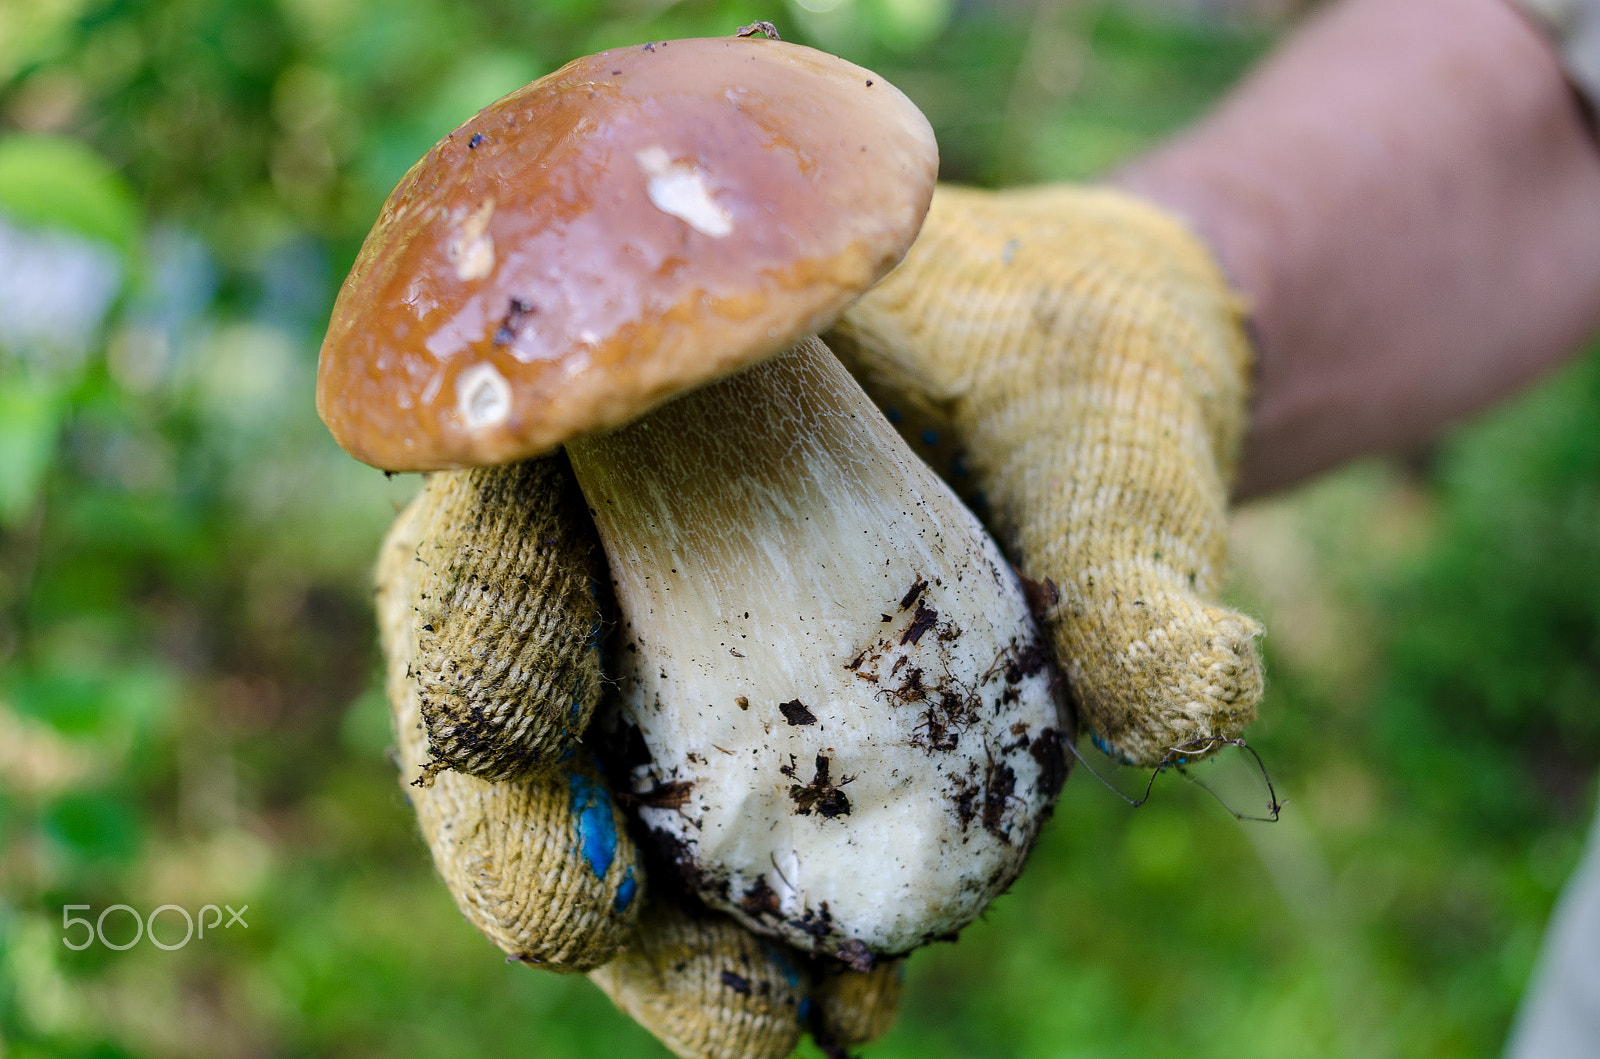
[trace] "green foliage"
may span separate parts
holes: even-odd
[[[334,293],[385,193],[432,140],[505,91],[586,51],[673,36],[726,33],[757,18],[879,70],[915,98],[937,127],[946,178],[990,184],[1082,177],[1107,168],[1200,112],[1270,41],[1267,29],[1111,2],[983,6],[935,0],[690,0],[667,4],[616,0],[199,0],[0,3],[0,116],[23,132],[0,135],[0,221],[34,237],[112,248],[124,266],[86,350],[0,348],[0,1036],[7,1056],[666,1054],[583,982],[508,966],[457,914],[430,867],[385,751],[391,737],[376,672],[367,579],[379,534],[416,479],[388,480],[339,453],[311,411],[316,349]],[[1383,466],[1362,467],[1240,518],[1241,598],[1269,619],[1272,686],[1257,741],[1289,806],[1281,825],[1242,824],[1177,777],[1162,777],[1151,805],[1133,811],[1083,773],[1073,782],[1030,870],[978,926],[912,960],[905,1017],[871,1056],[1467,1056],[1496,1050],[1561,879],[1576,859],[1600,737],[1600,362],[1590,361],[1448,442],[1422,480]],[[216,929],[177,951],[63,947],[62,905],[249,905],[248,928]]]
[[[1600,432],[1600,362],[1591,360],[1449,444],[1440,458],[1440,541],[1393,591],[1396,622],[1387,687],[1379,705],[1386,735],[1408,766],[1453,772],[1482,825],[1511,837],[1538,823],[1553,794],[1579,812],[1586,773],[1600,754],[1600,537]]]
[[[16,222],[30,226],[62,228],[94,240],[103,241],[124,251],[132,250],[140,219],[131,191],[103,159],[76,140],[63,137],[15,135],[0,139],[0,208]]]
[[[32,510],[46,471],[52,460],[65,410],[65,402],[57,386],[13,372],[0,391],[0,522],[15,523]]]

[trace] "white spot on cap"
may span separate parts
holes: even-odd
[[[652,203],[659,209],[684,221],[701,233],[714,238],[726,237],[734,230],[730,211],[714,202],[706,185],[704,175],[698,167],[674,161],[663,147],[654,146],[636,152],[636,160],[648,178],[647,190]]]
[[[459,412],[468,429],[475,431],[498,425],[508,417],[511,406],[511,390],[509,384],[492,364],[480,363],[468,367],[459,374],[456,381]]]
[[[451,238],[446,250],[460,280],[467,281],[485,278],[493,269],[495,260],[494,245],[486,230],[496,206],[495,199],[488,198],[462,222]]]

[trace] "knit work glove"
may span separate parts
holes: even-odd
[[[563,457],[496,468],[433,475],[387,534],[378,563],[376,601],[402,779],[437,868],[463,915],[513,959],[558,971],[585,972],[619,1006],[685,1059],[781,1059],[793,1051],[804,1027],[833,1055],[886,1032],[898,1008],[900,968],[893,960],[863,974],[821,964],[672,896],[669,878],[645,906],[645,865],[593,756],[579,741],[601,689],[596,577],[600,550]]]
[[[1206,251],[1178,222],[1118,192],[1054,189],[994,194],[945,188],[938,192],[921,237],[901,266],[852,310],[830,342],[924,455],[976,504],[1032,582],[1059,661],[1096,740],[1123,761],[1154,765],[1175,751],[1190,757],[1249,723],[1262,688],[1254,621],[1212,603],[1223,573],[1227,487],[1241,430],[1249,356],[1238,305]],[[898,1004],[898,963],[861,973],[818,964],[673,898],[670,879],[652,879],[657,892],[645,902],[645,867],[582,735],[601,692],[599,550],[562,457],[493,469],[435,475],[389,533],[379,565],[377,599],[404,777],[439,871],[466,917],[512,957],[558,970],[587,972],[614,1001],[683,1057],[783,1057],[806,1025],[832,1053],[885,1032]]]
[[[1148,766],[1206,751],[1253,721],[1263,685],[1254,620],[1215,602],[1225,573],[1227,498],[1244,423],[1251,354],[1240,305],[1206,249],[1182,223],[1145,202],[1113,190],[1053,187],[996,193],[941,186],[917,242],[897,269],[848,311],[831,344],[918,451],[970,500],[1026,577],[1039,583],[1044,622],[1085,724],[1099,746],[1126,763]]]

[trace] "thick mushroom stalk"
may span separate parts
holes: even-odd
[[[910,450],[823,344],[810,337],[786,354],[678,400],[624,430],[568,444],[568,452],[604,542],[621,610],[622,724],[636,726],[649,759],[632,762],[631,782],[642,816],[703,900],[790,944],[864,963],[871,954],[896,954],[964,927],[1015,878],[1064,777],[1063,730],[1042,645],[1016,576],[971,514]]]

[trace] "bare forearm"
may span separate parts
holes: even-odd
[[[1117,182],[1185,214],[1211,243],[1249,304],[1260,352],[1256,398],[1237,492],[1244,497],[1282,487],[1351,457],[1420,443],[1449,423],[1494,401],[1573,352],[1600,326],[1600,152],[1547,44],[1504,0],[1345,0],[1311,22],[1200,126],[1120,173]]]

